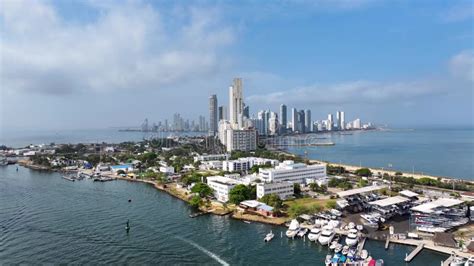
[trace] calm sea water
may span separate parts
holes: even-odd
[[[292,147],[289,151],[303,155],[307,152],[307,158],[365,166],[395,169],[410,172],[425,173],[438,176],[444,176],[469,179],[474,179],[474,128],[459,129],[424,129],[354,132],[349,135],[342,135],[337,133],[329,134],[315,134],[316,138],[325,138],[317,141],[325,142],[332,141],[337,145],[326,147],[306,147],[302,148]],[[143,139],[157,136],[164,137],[177,134],[173,133],[152,134],[137,132],[120,132],[116,129],[111,129],[49,131],[14,131],[3,128],[0,134],[0,144],[16,147],[23,147],[29,144],[52,143],[73,143],[84,142],[93,143],[102,142],[115,143],[125,141],[139,141]],[[202,133],[184,133],[182,134],[194,135]]]
[[[100,183],[87,180],[74,182],[63,180],[59,174],[33,171],[21,167],[17,173],[14,166],[0,167],[0,260],[2,264],[17,263],[60,263],[97,264],[101,263],[154,264],[258,265],[310,265],[322,265],[327,250],[317,244],[279,237],[284,228],[255,223],[247,224],[230,218],[210,215],[192,219],[187,216],[193,211],[183,202],[155,189],[147,184],[118,181]],[[366,247],[374,257],[384,259],[387,265],[405,265],[402,258],[413,248],[404,246],[394,245],[388,251],[384,251],[382,242],[368,241]],[[423,251],[408,265],[438,265],[446,256],[428,251]],[[271,243],[264,243],[263,238],[271,229],[277,235]],[[124,231],[125,223],[129,218],[131,226],[129,234]]]
[[[287,150],[304,156],[306,151],[308,158],[322,160],[331,162],[374,167],[435,175],[468,179],[474,180],[474,129],[425,129],[354,132],[350,135],[334,134],[317,134],[316,137],[326,139],[317,139],[321,142],[334,142],[336,146],[303,147],[292,147]]]

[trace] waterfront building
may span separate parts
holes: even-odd
[[[228,153],[224,154],[207,154],[199,155],[194,157],[194,162],[201,161],[206,161],[223,160],[227,160],[230,158],[230,154],[226,154]]]
[[[288,182],[285,181],[281,182],[275,182],[269,183],[265,182],[261,183],[257,183],[256,189],[257,191],[257,199],[259,199],[266,195],[271,194],[275,194],[277,195],[283,200],[293,197],[294,193],[294,186],[292,182]]]
[[[307,109],[305,110],[304,123],[305,133],[309,133],[313,131],[312,128],[311,114],[311,110]]]
[[[361,129],[361,120],[358,118],[356,119],[352,122],[352,129]]]
[[[306,184],[306,179],[320,180],[318,179],[327,179],[326,170],[326,165],[323,164],[307,165],[303,163],[294,163],[294,161],[289,160],[281,163],[274,168],[259,169],[259,173],[262,178],[265,182],[273,182],[288,181],[294,183]]]
[[[214,196],[218,201],[223,202],[227,202],[229,199],[229,194],[230,190],[236,186],[239,182],[231,178],[220,176],[211,176],[206,178],[208,186],[213,190],[214,194]]]
[[[281,104],[280,107],[280,134],[284,134],[286,133],[287,125],[287,107],[285,104]]]
[[[230,85],[229,92],[229,116],[230,122],[232,127],[235,128],[238,126],[239,122],[238,123],[239,116],[243,111],[243,98],[242,83],[242,79],[240,78],[234,78],[232,87]]]
[[[345,115],[344,111],[341,111],[340,114],[340,127],[339,129],[341,130],[345,130]]]
[[[227,152],[231,152],[236,150],[245,151],[251,151],[256,149],[257,145],[257,130],[252,128],[247,129],[230,129],[226,130],[226,134],[227,139],[225,142]]]
[[[297,127],[298,121],[298,116],[296,108],[293,108],[291,109],[292,113],[292,129],[293,133],[297,132],[298,131]]]
[[[268,165],[275,166],[279,161],[277,160],[264,158],[256,157],[245,157],[235,160],[227,160],[223,162],[223,170],[226,171],[232,172],[237,171],[245,171],[249,170],[255,165]]]
[[[297,126],[297,131],[300,133],[304,133],[306,132],[305,123],[305,112],[304,110],[300,110],[298,113]]]
[[[217,96],[214,94],[209,97],[209,134],[210,136],[214,136],[217,134],[218,126],[218,117],[217,106],[218,102],[217,101]]]

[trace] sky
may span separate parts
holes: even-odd
[[[235,76],[243,79],[244,97],[252,115],[263,109],[278,111],[282,102],[290,108],[311,109],[313,120],[325,119],[328,113],[344,110],[348,121],[356,119],[397,127],[412,126],[474,126],[474,1],[402,0],[383,1],[355,0],[218,1],[76,0],[43,1],[29,0],[0,0],[0,128],[5,129],[67,129],[139,126],[146,117],[152,122],[168,119],[177,111],[190,120],[202,115],[208,116],[208,96],[217,93],[219,105],[228,105],[228,88]]]

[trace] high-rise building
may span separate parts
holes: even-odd
[[[305,111],[305,132],[307,133],[312,132],[312,127],[311,114],[311,110],[307,109]]]
[[[292,131],[295,132],[299,129],[297,127],[298,123],[298,114],[296,108],[292,108],[291,111],[292,109]]]
[[[278,135],[279,127],[278,117],[277,113],[273,112],[270,112],[270,116],[268,122],[268,127],[269,135]]]
[[[332,114],[328,114],[327,124],[326,128],[328,131],[332,131],[333,129],[333,125],[334,121],[333,120],[333,116]]]
[[[298,117],[297,122],[298,122],[297,127],[297,131],[298,129],[299,133],[304,133],[306,132],[305,125],[305,112],[304,110],[300,110],[298,113]]]
[[[342,110],[340,113],[340,128],[338,129],[342,130],[345,130],[345,114]]]
[[[269,135],[269,126],[270,112],[269,110],[265,110],[264,113],[264,121],[265,135]]]
[[[285,134],[286,133],[287,125],[287,106],[285,104],[281,104],[280,107],[280,132],[281,134]]]
[[[214,94],[209,97],[209,135],[211,136],[215,136],[217,132],[218,128],[218,119],[217,104],[218,104],[217,100],[217,96]]]
[[[352,122],[352,128],[355,129],[361,129],[361,120],[358,118]]]
[[[340,111],[336,111],[336,126],[338,130],[341,130],[341,113]]]
[[[246,118],[250,118],[250,115],[249,106],[244,104],[243,113],[243,117]]]
[[[218,109],[218,121],[223,120],[227,119],[226,118],[225,111],[225,106],[219,106]]]
[[[243,112],[243,100],[242,83],[242,79],[240,78],[234,78],[232,87],[230,85],[229,92],[229,119],[231,124],[234,128],[238,127],[239,121],[239,117]]]
[[[233,129],[228,130],[226,135],[227,139],[226,144],[226,148],[227,152],[231,152],[236,150],[245,151],[251,151],[256,149],[257,145],[256,146],[257,140],[257,131],[254,129],[239,129],[237,130]]]

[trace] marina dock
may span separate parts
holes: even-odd
[[[357,248],[356,254],[360,256],[361,253],[364,248],[366,240],[367,240],[367,237],[364,237],[360,240],[362,241],[359,241]]]
[[[449,258],[444,261],[443,260],[442,266],[450,266],[451,262],[454,260],[455,256],[453,255],[452,254]]]
[[[385,243],[385,250],[387,250],[389,246],[390,242],[390,238],[388,235]]]
[[[420,243],[405,259],[406,262],[410,262],[424,247],[424,243]]]

